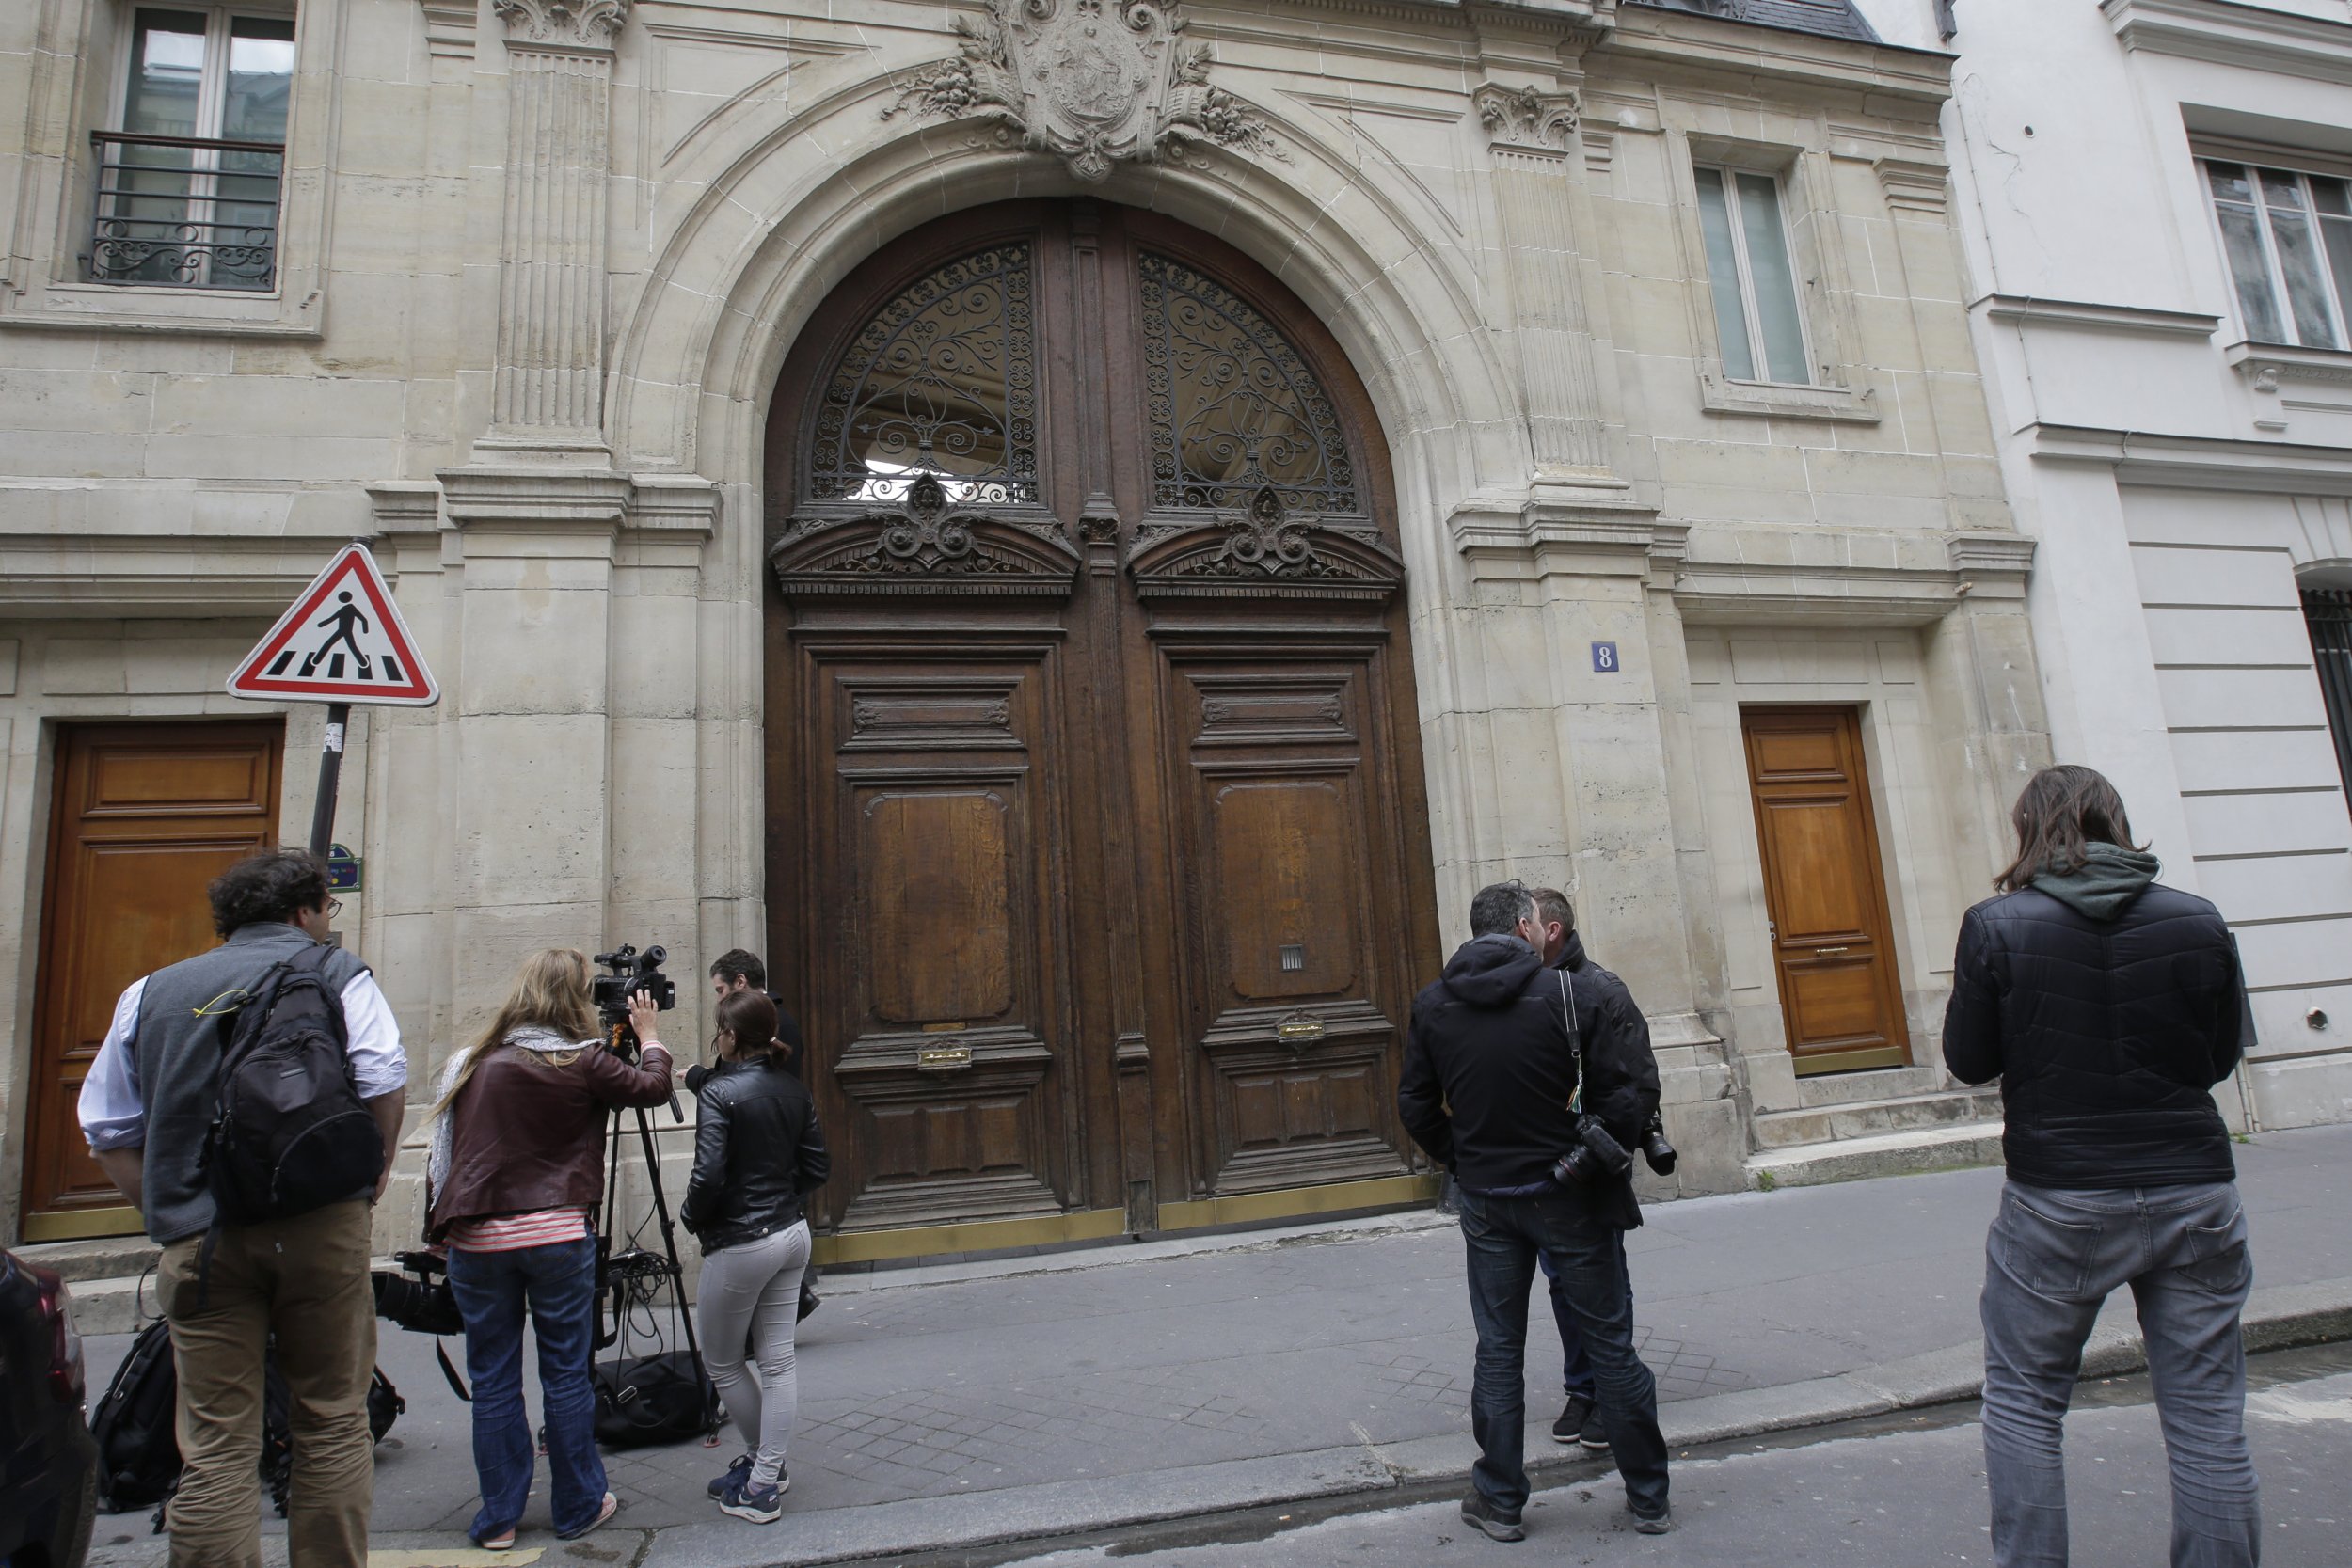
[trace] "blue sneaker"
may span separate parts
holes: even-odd
[[[729,1489],[722,1502],[722,1512],[729,1515],[760,1524],[771,1524],[781,1519],[783,1484],[765,1487],[753,1487],[747,1475],[743,1481]]]
[[[723,1499],[729,1492],[747,1481],[755,1463],[755,1454],[747,1451],[732,1463],[725,1474],[707,1482],[707,1495],[714,1499]]]

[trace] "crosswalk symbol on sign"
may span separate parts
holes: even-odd
[[[424,664],[370,552],[356,543],[340,553],[240,665],[227,685],[231,696],[258,700],[430,705],[438,702],[438,688]]]

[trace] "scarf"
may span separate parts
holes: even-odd
[[[427,1180],[427,1205],[446,1181],[453,1142],[453,1105],[434,1118],[428,1159]],[[597,1041],[574,1042],[555,1031],[535,1025],[517,1029],[498,1042],[549,1055],[573,1053],[594,1048]],[[445,1066],[436,1091],[436,1103],[448,1095],[461,1075],[475,1048],[468,1046],[454,1053]]]

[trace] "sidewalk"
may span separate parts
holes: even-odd
[[[800,1338],[801,1402],[786,1519],[764,1529],[719,1517],[702,1491],[735,1449],[691,1446],[610,1457],[623,1528],[564,1548],[548,1534],[543,1490],[510,1562],[631,1561],[649,1530],[664,1568],[815,1562],[994,1541],[1467,1475],[1471,1338],[1455,1227],[1431,1214],[833,1280]],[[1685,1445],[1974,1395],[1978,1370],[1976,1307],[1984,1234],[2002,1179],[1998,1170],[1975,1170],[1661,1204],[1629,1239],[1643,1352],[1659,1379],[1669,1439]],[[2276,1343],[2352,1333],[2352,1126],[2267,1134],[2237,1149],[2258,1273],[2249,1335]],[[381,1361],[411,1406],[379,1452],[374,1538],[405,1567],[497,1560],[459,1549],[475,1503],[466,1416],[434,1368],[431,1341],[384,1326]],[[1547,1433],[1560,1402],[1557,1353],[1540,1294],[1530,1316],[1530,1462],[1573,1463]],[[101,1517],[92,1563],[147,1565],[163,1555],[142,1514]],[[2093,1371],[2133,1365],[2128,1297],[2118,1298],[2093,1344]],[[102,1388],[128,1338],[90,1341],[91,1383]]]

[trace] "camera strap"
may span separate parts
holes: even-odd
[[[1575,1018],[1572,978],[1565,969],[1555,970],[1561,989],[1565,1025],[1568,1037],[1575,1071],[1576,1082],[1567,1108],[1571,1114],[1581,1114],[1584,1073],[1581,1044],[1581,1034]]]

